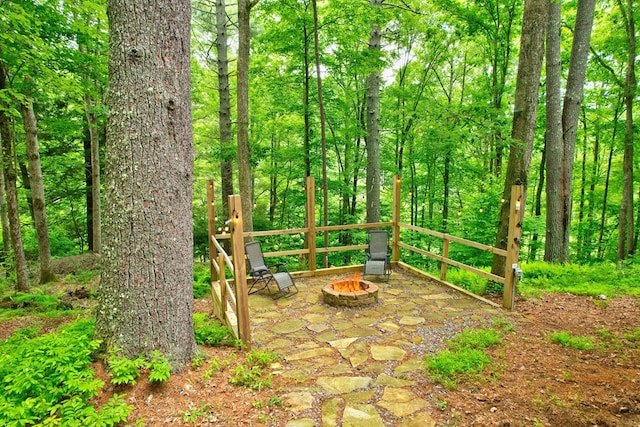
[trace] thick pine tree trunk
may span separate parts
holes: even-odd
[[[507,247],[508,223],[509,219],[511,191],[512,185],[524,185],[526,194],[535,130],[540,78],[544,48],[544,38],[548,8],[548,0],[525,0],[520,52],[516,85],[514,113],[511,135],[513,140],[509,153],[502,204],[499,216],[499,222],[495,246],[503,249]],[[494,255],[491,272],[497,275],[504,276],[504,257]]]
[[[168,358],[174,369],[181,369],[195,352],[193,325],[193,261],[192,194],[194,154],[191,121],[190,78],[190,1],[141,1],[109,0],[107,6],[111,39],[110,44],[107,140],[105,157],[102,270],[96,326],[96,338],[101,339],[106,349],[121,348],[124,356],[148,355],[157,348]]]
[[[29,179],[31,188],[31,197],[33,209],[33,215],[38,247],[40,272],[40,283],[43,284],[53,280],[54,276],[51,266],[51,256],[47,222],[43,177],[41,167],[37,131],[37,123],[31,99],[28,97],[20,107],[25,133],[25,139],[28,164]]]

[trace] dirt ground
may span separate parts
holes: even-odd
[[[454,389],[448,389],[431,381],[426,375],[414,380],[413,392],[430,403],[428,413],[438,426],[640,426],[640,300],[632,297],[602,299],[561,294],[546,294],[539,299],[517,300],[512,318],[514,330],[506,334],[502,345],[491,350],[493,364],[481,377],[462,382]],[[153,385],[142,379],[134,386],[112,386],[99,363],[95,364],[97,376],[105,380],[104,393],[95,401],[99,405],[114,393],[125,393],[127,401],[134,406],[128,425],[161,426],[283,426],[295,418],[281,398],[291,386],[316,388],[314,376],[293,382],[277,375],[271,376],[271,386],[256,391],[228,384],[234,367],[243,363],[246,353],[236,348],[204,348],[208,358],[201,366],[173,375],[165,384]],[[550,334],[566,331],[575,336],[590,336],[595,340],[596,348],[592,350],[576,350],[550,342]],[[2,324],[0,339],[6,339],[15,329],[31,322],[27,317]],[[234,360],[227,368],[214,372],[210,369],[213,361]],[[209,299],[196,300],[196,311],[211,312]],[[315,426],[322,426],[320,411],[316,411]]]
[[[504,344],[490,351],[494,362],[482,378],[475,378],[460,384],[453,390],[435,384],[426,377],[417,380],[413,392],[432,402],[431,416],[438,426],[640,426],[640,300],[630,297],[602,300],[565,294],[543,295],[540,299],[518,300],[513,318],[514,330],[505,336]],[[160,386],[152,386],[143,381],[133,387],[107,387],[104,398],[113,392],[126,393],[134,408],[130,421],[143,420],[147,426],[190,425],[195,426],[283,426],[291,420],[291,415],[278,399],[290,385],[282,377],[273,376],[271,386],[258,392],[230,385],[231,367],[206,378],[209,361],[201,366],[171,377],[168,382]],[[595,339],[596,350],[582,351],[551,343],[549,337],[552,333],[566,331],[576,336],[590,336]],[[207,353],[212,359],[223,360],[236,353],[238,363],[242,363],[243,353],[229,348],[208,348]],[[313,388],[315,378],[311,377],[296,387],[306,384]],[[314,425],[322,426],[319,413]],[[201,300],[199,309],[206,310],[206,304]]]

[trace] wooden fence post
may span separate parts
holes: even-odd
[[[309,176],[306,180],[307,197],[306,202],[307,226],[308,228],[306,241],[307,241],[309,251],[308,256],[308,269],[311,271],[315,271],[317,267],[316,264],[316,239],[315,208],[316,210],[315,201],[315,182],[313,177]]]
[[[445,237],[443,237],[442,255],[443,260],[441,263],[441,269],[440,278],[442,281],[446,281],[446,277],[448,264],[444,259],[448,259],[449,249],[449,243],[450,243],[449,239]]]
[[[212,283],[218,280],[218,276],[214,264],[217,254],[217,249],[213,243],[212,238],[216,231],[214,195],[214,183],[212,179],[207,179],[207,202],[208,224],[208,245],[209,249],[210,277]]]
[[[513,185],[511,191],[510,209],[508,235],[505,262],[505,278],[503,300],[503,307],[509,309],[513,309],[515,295],[517,283],[519,276],[518,260],[522,233],[522,222],[524,210],[524,187],[521,185]]]
[[[251,348],[251,335],[249,319],[248,299],[248,295],[246,275],[246,265],[244,245],[243,224],[241,200],[239,195],[229,195],[229,213],[231,234],[233,253],[234,279],[237,305],[236,310],[239,337],[248,350]]]
[[[396,262],[399,261],[400,255],[400,249],[399,245],[400,239],[400,217],[401,185],[401,180],[399,175],[395,175],[393,182],[393,193],[392,234],[392,261]]]

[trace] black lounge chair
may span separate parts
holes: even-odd
[[[249,295],[258,292],[266,288],[273,300],[283,297],[289,297],[298,293],[298,289],[293,280],[284,263],[279,263],[272,266],[267,266],[259,242],[256,241],[245,244],[245,251],[248,264],[248,274],[252,277],[253,282],[249,288]],[[278,289],[273,289],[272,283]]]
[[[380,230],[373,230],[368,233],[370,233],[367,253],[365,253],[365,258],[363,272],[363,279],[366,274],[373,275],[381,275],[385,276],[385,280],[388,281],[391,273],[391,269],[390,256],[388,242],[388,232]]]

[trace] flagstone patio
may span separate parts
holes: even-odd
[[[282,391],[282,398],[291,416],[286,427],[318,426],[314,420],[321,419],[323,427],[341,426],[435,426],[430,414],[438,409],[431,392],[435,386],[422,372],[424,357],[443,348],[447,340],[466,327],[488,324],[495,318],[506,315],[501,309],[461,293],[435,281],[421,277],[395,267],[389,282],[375,281],[379,288],[379,301],[374,305],[361,308],[332,307],[324,303],[321,289],[330,281],[347,278],[346,274],[295,279],[300,292],[293,297],[273,301],[268,295],[254,294],[249,299],[253,348],[276,351],[283,358],[274,373],[290,380],[291,388]]]

